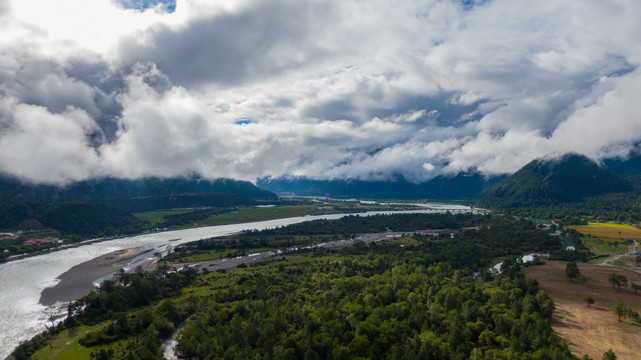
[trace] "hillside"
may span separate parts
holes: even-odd
[[[106,178],[89,180],[70,184],[64,187],[52,185],[32,184],[24,183],[14,178],[4,177],[0,179],[0,193],[28,198],[61,201],[73,201],[94,202],[110,205],[129,212],[149,211],[159,209],[191,207],[230,206],[250,204],[257,199],[275,199],[277,195],[259,188],[249,182],[226,179],[207,180],[196,177],[182,178],[147,178],[131,180],[127,179]]]
[[[621,158],[608,159],[604,160],[604,164],[614,173],[624,178],[633,183],[636,188],[641,189],[641,150],[630,153],[629,157],[623,159]]]
[[[195,178],[179,178],[167,179],[151,178],[131,180],[108,178],[90,180],[71,184],[65,187],[58,187],[53,185],[29,184],[10,177],[0,177],[0,229],[18,228],[22,222],[34,219],[46,227],[58,230],[65,234],[91,235],[96,234],[128,233],[140,231],[143,223],[129,213],[174,208],[215,207],[224,207],[253,204],[258,201],[277,199],[276,195],[247,182],[222,179],[211,181]]]
[[[598,164],[585,156],[577,154],[567,154],[558,158],[538,159],[529,163],[493,189],[477,202],[475,206],[494,209],[501,209],[528,208],[555,205],[580,201],[588,198],[607,194],[627,192],[634,189],[630,182],[615,174],[606,167]]]
[[[491,177],[487,178],[476,172],[460,173],[454,176],[439,176],[427,182],[418,184],[412,183],[402,178],[395,181],[365,181],[352,179],[346,180],[313,180],[305,178],[294,178],[262,179],[257,182],[259,186],[274,192],[281,194],[304,196],[323,196],[339,198],[402,199],[458,200],[475,200],[479,198],[497,184],[504,180],[505,176]]]
[[[0,194],[0,229],[21,229],[25,230],[41,228],[55,229],[63,234],[74,234],[83,236],[98,235],[109,235],[139,232],[142,228],[143,222],[127,212],[109,205],[97,203],[74,201],[58,201],[41,198],[34,198],[19,196],[13,196],[9,194]]]

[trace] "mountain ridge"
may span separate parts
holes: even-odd
[[[558,157],[535,159],[513,174],[477,201],[476,206],[493,209],[502,209],[544,206],[572,202],[595,196],[612,193],[621,193],[633,191],[635,187],[630,181],[614,173],[603,164],[599,164],[585,156],[577,153],[568,153]]]
[[[130,213],[176,208],[223,207],[248,205],[263,201],[277,199],[276,195],[247,182],[228,179],[204,180],[197,177],[164,179],[158,178],[149,178],[133,180],[110,178],[93,179],[61,186],[25,183],[14,177],[0,175],[0,229],[13,228],[30,219],[34,219],[46,226],[68,234],[88,235],[101,233],[133,233],[141,230],[143,223]]]
[[[507,176],[500,176],[486,177],[477,172],[462,172],[453,176],[440,175],[424,183],[416,184],[408,181],[401,177],[395,181],[367,181],[354,179],[340,180],[315,180],[302,177],[296,178],[258,179],[257,185],[273,192],[282,194],[302,196],[324,196],[338,198],[348,198],[352,197],[378,199],[424,199],[445,201],[446,200],[476,200],[493,187],[504,180]]]

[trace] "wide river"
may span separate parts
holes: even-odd
[[[211,237],[226,235],[243,230],[254,229],[260,230],[318,219],[337,219],[349,214],[333,214],[331,215],[307,216],[240,224],[204,227],[154,233],[122,238],[63,250],[0,264],[0,359],[5,359],[19,343],[45,330],[45,324],[48,324],[45,306],[39,304],[40,294],[46,288],[54,285],[58,282],[57,278],[74,266],[110,252],[128,248],[139,247],[143,250],[155,249],[169,244],[174,245]],[[470,207],[438,205],[425,210],[409,211],[370,212],[357,214],[362,215],[405,213],[437,213],[449,210],[470,211]]]

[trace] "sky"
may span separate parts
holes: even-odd
[[[169,2],[144,0],[0,0],[0,171],[32,182],[63,184],[84,179],[108,176],[127,178],[151,176],[167,177],[198,174],[206,178],[230,178],[254,181],[258,178],[305,177],[316,179],[407,180],[418,183],[442,175],[475,170],[489,176],[514,172],[534,158],[576,151],[597,160],[609,157],[625,157],[641,140],[641,40],[641,2],[637,0],[367,0],[178,0]]]

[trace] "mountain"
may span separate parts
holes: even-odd
[[[460,200],[475,200],[479,198],[497,184],[504,180],[506,176],[486,177],[476,172],[460,173],[454,176],[439,176],[427,182],[419,184],[412,183],[402,178],[396,181],[374,182],[358,180],[313,180],[305,178],[294,178],[262,179],[257,182],[258,186],[280,194],[304,196],[323,196],[339,198],[402,199]]]
[[[64,187],[49,185],[23,183],[14,177],[2,176],[0,180],[0,229],[16,228],[26,221],[35,220],[45,226],[69,234],[87,235],[94,234],[130,233],[139,231],[144,224],[130,213],[172,208],[223,207],[253,204],[257,202],[276,199],[277,195],[259,188],[249,182],[221,179],[210,181],[195,177],[166,179],[152,178],[132,180],[109,178],[89,180],[70,184]]]
[[[619,158],[609,159],[604,159],[604,164],[614,173],[633,183],[637,188],[641,188],[641,150],[632,152],[626,159]]]
[[[60,201],[43,198],[16,196],[6,193],[0,193],[0,229],[25,229],[23,230],[46,228],[54,229],[64,234],[74,234],[83,236],[96,235],[109,235],[139,232],[143,226],[143,222],[124,210],[105,204],[74,201]]]
[[[635,189],[630,182],[609,170],[606,166],[598,164],[592,160],[580,154],[570,153],[557,158],[547,158],[534,160],[515,173],[502,183],[490,191],[476,203],[476,206],[494,209],[504,209],[534,207],[556,205],[563,203],[577,202],[586,198],[612,193],[621,193]]]
[[[159,178],[146,178],[133,180],[112,178],[94,179],[70,184],[64,187],[60,187],[52,185],[36,185],[24,183],[14,178],[4,176],[0,181],[0,193],[35,199],[46,199],[56,201],[75,201],[99,203],[116,207],[129,212],[136,212],[175,208],[233,206],[251,204],[260,199],[276,199],[276,195],[268,191],[261,189],[249,182],[226,179],[207,180],[196,177],[163,179]]]

